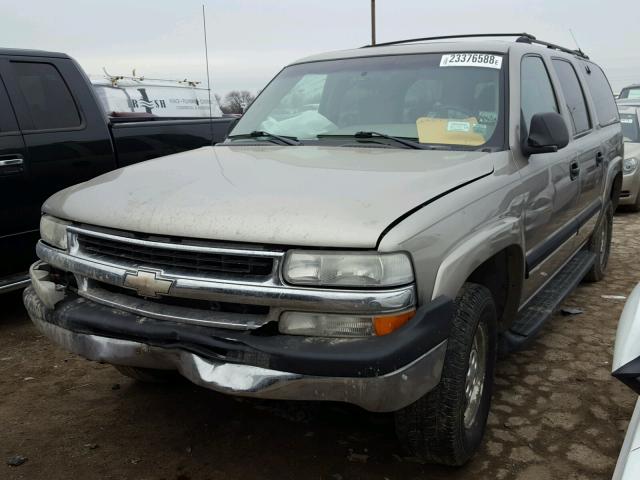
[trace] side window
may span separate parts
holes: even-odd
[[[608,125],[618,120],[618,112],[612,90],[608,81],[602,70],[596,64],[585,64],[587,85],[593,98],[598,121],[601,126]]]
[[[10,62],[19,88],[26,104],[34,126],[36,130],[71,128],[81,125],[81,119],[77,107],[67,86],[59,72],[52,64],[44,63]]]
[[[574,134],[579,134],[589,130],[591,127],[591,123],[583,91],[575,70],[571,63],[565,60],[553,59],[553,64],[556,72],[559,78],[561,87],[565,97],[572,121]]]
[[[527,56],[522,59],[521,66],[521,109],[527,131],[528,131],[531,119],[535,113],[558,112],[557,102],[547,70],[542,59],[537,56]]]
[[[2,81],[0,78],[0,134],[14,132],[18,132],[19,130],[14,114],[14,113],[4,86]]]

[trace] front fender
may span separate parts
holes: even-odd
[[[445,256],[438,269],[432,294],[432,300],[443,294],[449,298],[455,298],[463,284],[478,267],[493,256],[511,246],[517,245],[522,253],[524,243],[520,218],[514,217],[504,217],[474,232],[459,244]],[[524,271],[521,276],[524,278]]]
[[[618,190],[621,188],[622,176],[622,168],[623,160],[621,156],[616,156],[607,166],[606,178],[603,190],[603,205],[606,205],[606,201],[611,198],[614,202],[614,210],[617,206],[619,191],[616,193],[615,198],[612,195],[612,190],[614,187],[614,180],[618,174],[620,177],[620,182],[617,186]]]

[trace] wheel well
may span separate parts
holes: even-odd
[[[615,211],[617,207],[619,202],[619,198],[622,186],[622,182],[623,178],[621,173],[618,173],[615,177],[612,183],[610,194],[610,198],[612,203],[613,210]]]
[[[515,316],[517,312],[521,295],[524,276],[524,256],[520,247],[516,245],[512,245],[497,253],[484,262],[472,272],[467,281],[485,286],[491,292],[496,306],[499,332],[507,329]]]

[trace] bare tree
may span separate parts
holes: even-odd
[[[255,98],[255,95],[248,91],[244,90],[241,91],[235,90],[226,94],[223,102],[217,94],[216,97],[224,113],[242,114],[244,111]]]
[[[214,96],[216,103],[223,113],[227,113],[224,111],[223,105],[222,98],[219,94],[215,93]]]

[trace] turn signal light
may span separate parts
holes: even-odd
[[[379,336],[388,335],[406,324],[409,320],[415,316],[415,310],[402,313],[401,314],[385,316],[374,317],[373,321],[375,334]]]

